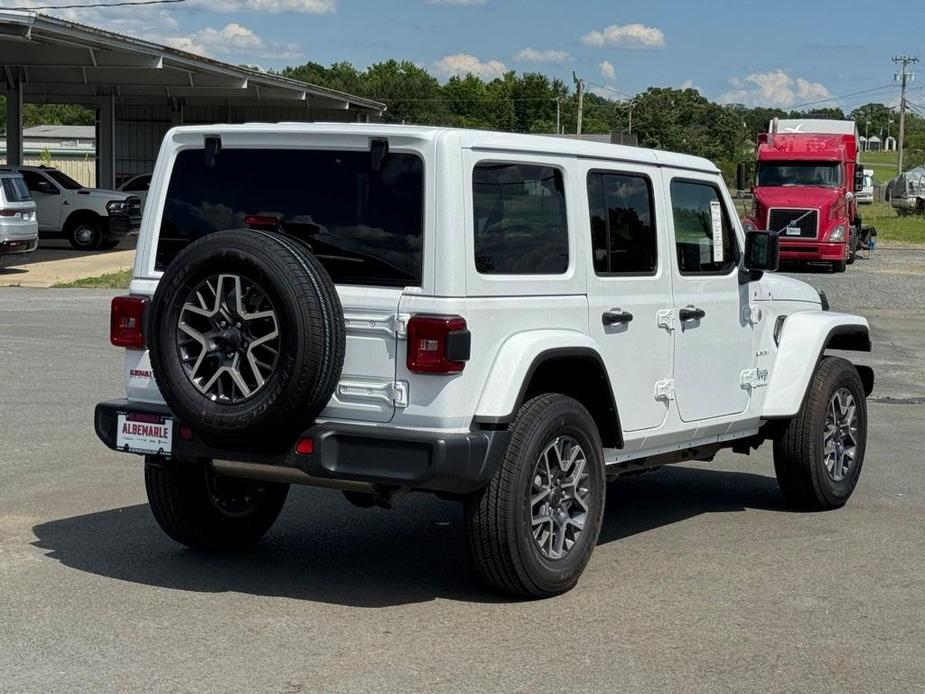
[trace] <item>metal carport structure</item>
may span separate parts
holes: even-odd
[[[125,177],[151,171],[163,135],[173,125],[223,122],[234,123],[256,121],[364,121],[385,111],[384,104],[325,88],[187,53],[173,48],[28,11],[0,10],[0,67],[7,100],[7,164],[21,164],[23,103],[79,104],[95,110],[97,127],[97,186],[112,187]]]

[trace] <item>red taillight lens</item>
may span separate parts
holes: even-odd
[[[312,455],[314,452],[314,440],[310,437],[302,437],[297,441],[296,448],[296,453],[300,455]]]
[[[111,306],[110,340],[113,346],[136,349],[144,348],[145,342],[143,330],[143,323],[144,315],[148,302],[147,298],[132,296],[115,297],[112,301]]]
[[[471,337],[464,318],[457,316],[414,315],[408,323],[408,343],[407,366],[410,371],[416,373],[446,374],[462,372],[469,357],[471,346]]]
[[[244,218],[244,223],[251,228],[264,229],[268,228],[272,229],[276,229],[282,220],[282,218],[278,216],[268,215],[246,215]]]
[[[17,215],[21,210],[9,209],[0,209],[0,216],[7,217],[11,217]]]

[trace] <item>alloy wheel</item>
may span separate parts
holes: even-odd
[[[177,349],[183,369],[193,386],[212,401],[233,405],[250,399],[264,388],[277,364],[280,348],[280,331],[276,310],[270,299],[257,283],[243,275],[222,274],[209,277],[190,292],[180,311],[176,332]]]
[[[535,464],[532,481],[530,506],[532,518],[532,533],[535,543],[544,557],[551,560],[563,559],[575,545],[583,531],[588,517],[591,491],[587,457],[580,444],[570,436],[558,436],[543,449]]]
[[[836,482],[842,481],[854,466],[857,458],[858,434],[858,421],[857,404],[852,393],[847,388],[840,388],[832,396],[827,407],[825,425],[823,433],[823,453],[826,469],[831,479]]]

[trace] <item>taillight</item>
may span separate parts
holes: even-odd
[[[12,209],[0,209],[0,216],[5,217],[10,217],[14,216],[18,214],[20,210]]]
[[[136,349],[144,348],[145,340],[143,329],[144,314],[148,303],[148,298],[133,296],[121,296],[113,298],[111,306],[110,340],[113,346]]]
[[[464,318],[457,316],[413,315],[408,324],[408,343],[407,366],[410,371],[416,373],[445,374],[461,372],[470,356],[471,344],[471,336]]]

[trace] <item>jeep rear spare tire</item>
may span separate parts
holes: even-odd
[[[159,283],[148,315],[149,346],[152,369],[159,389],[172,412],[208,442],[220,445],[261,445],[272,440],[284,445],[313,422],[330,398],[342,371],[345,346],[345,326],[339,298],[327,272],[304,245],[280,234],[251,230],[233,230],[213,233],[189,244],[169,265]]]

